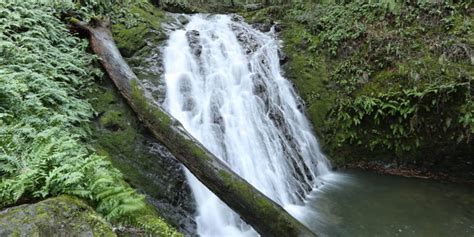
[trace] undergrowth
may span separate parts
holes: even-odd
[[[89,121],[94,112],[91,106],[85,97],[94,79],[101,76],[101,72],[94,64],[96,59],[93,55],[86,53],[87,41],[76,37],[69,33],[66,25],[57,18],[64,9],[71,9],[72,5],[62,5],[56,8],[36,1],[10,3],[0,2],[0,80],[0,208],[6,207],[30,200],[36,200],[66,194],[70,194],[86,199],[109,220],[125,224],[137,225],[152,233],[167,236],[179,235],[174,229],[167,225],[165,221],[158,217],[148,208],[143,196],[137,193],[124,181],[120,172],[114,168],[106,158],[98,155],[87,143],[87,139],[90,134]]]
[[[471,137],[474,132],[474,122],[472,102],[473,90],[471,86],[473,78],[471,49],[474,45],[465,39],[473,36],[466,32],[457,32],[457,37],[448,36],[454,33],[448,19],[466,19],[467,23],[471,21],[464,5],[454,5],[446,3],[401,4],[398,8],[383,8],[369,4],[361,5],[351,4],[331,9],[320,17],[320,21],[325,22],[324,27],[320,26],[314,32],[323,44],[316,46],[319,51],[326,50],[330,52],[333,61],[338,62],[329,77],[339,94],[327,118],[328,131],[326,139],[331,139],[336,148],[351,146],[359,146],[369,150],[384,151],[393,155],[396,159],[420,157],[427,157],[422,152],[428,150],[438,150],[441,154],[446,147],[468,146],[472,141]]]
[[[289,57],[289,61],[285,67],[286,76],[293,81],[300,94],[307,103],[308,114],[316,130],[323,139],[324,148],[336,162],[343,164],[347,161],[377,159],[413,161],[419,160],[431,162],[459,155],[469,163],[469,150],[474,132],[474,110],[472,96],[474,46],[472,1],[465,1],[453,3],[448,1],[334,1],[328,0],[269,7],[255,12],[244,12],[245,17],[252,22],[277,22],[281,24],[284,50]]]

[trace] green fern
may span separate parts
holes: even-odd
[[[0,208],[14,204],[24,198],[42,199],[63,194],[72,194],[88,200],[109,220],[140,225],[147,230],[156,233],[165,233],[169,236],[180,234],[155,215],[148,215],[149,221],[141,220],[140,213],[148,212],[143,196],[137,193],[124,182],[121,174],[103,157],[96,155],[82,141],[87,140],[89,134],[89,121],[94,111],[86,99],[85,95],[94,79],[102,75],[99,69],[92,67],[96,58],[85,51],[89,43],[70,34],[66,25],[56,17],[63,11],[85,12],[90,9],[103,13],[111,6],[112,1],[99,1],[95,2],[100,5],[88,5],[88,9],[77,9],[73,2],[39,1],[25,1],[12,3],[0,2],[0,90]]]

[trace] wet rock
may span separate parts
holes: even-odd
[[[255,23],[251,25],[253,26],[252,27],[262,32],[268,32],[270,31],[272,26],[270,24],[264,23]]]
[[[184,99],[185,103],[183,105],[183,110],[186,111],[191,111],[196,107],[196,103],[194,99],[190,97],[188,97]]]
[[[264,81],[262,79],[259,75],[257,75],[253,76],[253,84],[254,82],[253,91],[254,95],[258,96],[261,100],[265,110],[268,110],[269,108],[269,100],[267,88]]]
[[[246,30],[236,25],[234,25],[233,24],[232,29],[235,33],[239,42],[240,42],[242,47],[244,48],[246,54],[248,55],[256,51],[256,50],[259,46],[256,40],[252,35],[247,33]]]
[[[273,27],[274,27],[275,32],[281,32],[284,28],[284,26],[283,25],[279,23],[275,23]]]
[[[244,6],[244,9],[247,11],[254,11],[259,10],[263,8],[263,5],[261,4],[248,4]]]
[[[241,16],[236,14],[231,14],[231,20],[235,22],[243,22],[244,20],[245,19]]]
[[[185,15],[181,15],[177,17],[177,20],[183,25],[185,25],[189,23],[189,21],[188,17],[185,16]]]
[[[280,65],[282,65],[288,62],[289,58],[282,50],[279,50],[278,53]]]
[[[0,236],[4,237],[15,236],[79,236],[83,237],[102,236],[116,236],[111,227],[105,220],[83,201],[74,197],[68,196],[62,196],[48,199],[35,204],[30,204],[9,208],[0,212]]]
[[[202,51],[202,46],[200,43],[199,39],[200,35],[199,31],[195,30],[191,30],[191,31],[186,32],[186,36],[188,40],[189,44],[189,45],[191,48],[192,53],[197,57],[198,57],[201,55]]]

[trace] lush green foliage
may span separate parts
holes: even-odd
[[[308,104],[308,113],[318,133],[322,136],[327,153],[342,160],[374,157],[378,154],[386,158],[426,158],[423,152],[429,150],[434,154],[451,151],[450,156],[457,152],[466,157],[474,132],[472,85],[474,75],[472,50],[474,46],[472,3],[468,2],[457,3],[424,1],[397,2],[388,1],[361,1],[337,4],[326,0],[324,4],[308,2],[294,5],[290,8],[283,6],[275,6],[255,12],[244,13],[249,21],[260,22],[279,21],[285,26],[282,35],[285,51],[291,59],[286,66],[287,77],[293,80],[302,97]]]
[[[318,35],[318,40],[314,42],[311,42],[313,47],[322,47],[326,48],[334,55],[336,55],[340,44],[345,41],[351,39],[356,39],[363,35],[366,31],[365,26],[362,22],[353,19],[360,19],[364,16],[373,18],[373,11],[370,11],[370,8],[376,8],[379,6],[365,5],[363,7],[349,8],[343,5],[330,5],[326,7],[314,7],[309,11],[304,5],[294,9],[291,13],[299,23],[304,24],[309,26],[309,32],[313,35]]]
[[[340,145],[347,143],[361,145],[371,149],[382,148],[393,150],[399,155],[420,147],[422,143],[438,143],[431,140],[435,135],[441,132],[448,137],[439,139],[449,139],[453,144],[461,142],[469,142],[470,134],[474,133],[472,117],[472,107],[468,113],[463,112],[469,110],[456,111],[460,104],[471,107],[473,103],[468,101],[470,81],[456,83],[430,84],[422,88],[412,88],[400,90],[391,90],[369,96],[365,95],[357,96],[355,100],[343,97],[337,99],[335,108],[330,113],[332,126],[339,130],[333,131],[336,135],[333,139]],[[432,118],[431,113],[436,113],[439,117]],[[448,134],[447,130],[455,130]]]
[[[23,199],[40,199],[61,194],[71,194],[89,200],[107,219],[130,223],[137,223],[149,230],[162,235],[173,235],[177,233],[149,210],[143,196],[138,194],[124,182],[121,174],[104,157],[96,155],[85,142],[89,133],[89,121],[94,111],[85,98],[93,79],[102,75],[99,69],[93,67],[94,56],[86,53],[87,41],[75,37],[69,33],[66,26],[54,14],[60,15],[57,9],[63,10],[72,5],[64,5],[60,8],[54,8],[31,1],[22,3],[0,3],[0,84],[0,207],[12,205]]]
[[[466,39],[470,36],[465,32],[459,32],[458,37],[448,37],[450,26],[441,23],[453,18],[465,18],[463,7],[446,4],[432,5],[423,4],[414,6],[404,6],[398,11],[383,12],[372,6],[348,5],[342,12],[352,9],[368,13],[348,18],[363,22],[364,27],[357,27],[341,20],[327,30],[323,29],[320,36],[333,55],[344,55],[345,60],[335,59],[340,62],[330,77],[340,94],[329,116],[328,124],[331,129],[328,138],[333,140],[339,148],[345,144],[355,144],[370,149],[393,151],[396,157],[405,157],[408,151],[428,149],[435,146],[439,148],[460,143],[470,144],[474,126],[471,83],[474,79],[469,51],[460,50],[457,55],[453,55],[455,47],[469,48],[474,45]],[[436,35],[440,38],[438,42],[420,37],[420,34]],[[336,41],[326,40],[326,34],[336,36]],[[353,34],[357,28],[365,29],[359,33]],[[376,22],[381,18],[385,24]],[[422,18],[421,24],[417,23],[417,19]],[[338,28],[342,30],[333,31]]]

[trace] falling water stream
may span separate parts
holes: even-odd
[[[165,109],[182,123],[186,130],[190,133],[219,158],[226,162],[229,167],[270,198],[281,205],[297,218],[302,218],[305,199],[314,188],[319,185],[321,175],[329,174],[329,164],[319,148],[308,121],[301,110],[301,104],[291,85],[281,74],[279,54],[279,44],[272,32],[266,33],[259,32],[243,22],[226,15],[193,15],[184,29],[179,29],[172,32],[165,50],[164,57],[166,90]],[[197,233],[202,236],[257,236],[256,232],[244,222],[191,174],[187,171],[187,177],[197,204]]]

